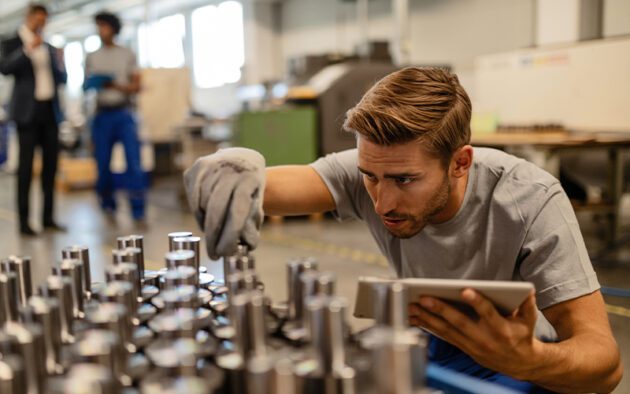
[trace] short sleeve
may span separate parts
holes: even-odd
[[[543,205],[528,229],[523,246],[520,253],[518,271],[523,280],[533,282],[536,288],[538,308],[542,310],[559,303],[592,293],[600,288],[596,275],[586,249],[575,214],[569,200],[560,185],[556,183],[548,189]]]
[[[310,165],[319,175],[323,180],[333,197],[337,209],[333,212],[339,220],[356,219],[363,219],[363,211],[366,201],[369,197],[364,187],[361,175],[357,168],[358,154],[356,149],[353,149],[327,155],[319,159]]]

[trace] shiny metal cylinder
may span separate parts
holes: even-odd
[[[107,369],[125,386],[129,386],[132,382],[126,372],[127,368],[128,355],[118,335],[112,331],[96,329],[91,329],[82,333],[78,336],[77,341],[72,347],[71,351],[75,362],[85,362],[100,365]]]
[[[92,290],[91,287],[91,269],[90,264],[89,251],[88,247],[79,245],[75,245],[64,248],[62,251],[62,259],[69,259],[80,260],[83,264],[83,271],[84,287],[86,294],[86,299],[91,299]]]
[[[231,274],[226,278],[225,283],[227,288],[230,295],[235,295],[241,292],[250,291],[256,290],[256,286],[258,282],[256,271],[248,270],[246,271],[238,271]]]
[[[13,338],[15,346],[14,352],[22,357],[25,366],[26,390],[26,394],[39,394],[43,391],[46,372],[45,358],[41,356],[41,351],[44,347],[43,338],[43,331],[41,325],[30,323],[21,323],[9,322],[4,328],[8,335]]]
[[[168,234],[169,247],[169,251],[173,251],[177,250],[177,248],[174,241],[176,238],[181,238],[194,236],[192,232],[184,231],[178,231],[176,232],[172,232]]]
[[[170,289],[174,288],[178,286],[192,286],[197,288],[198,277],[199,273],[194,267],[184,266],[180,266],[173,269],[169,269],[163,276],[164,280],[164,289]]]
[[[54,275],[50,275],[46,280],[44,284],[40,287],[40,295],[54,299],[58,302],[61,331],[61,338],[63,343],[72,343],[74,339],[73,326],[73,290],[72,279],[65,277]]]
[[[189,236],[187,237],[175,237],[172,241],[176,250],[192,250],[195,254],[195,268],[199,272],[201,256],[200,251],[201,238],[197,236]]]
[[[67,375],[62,377],[47,380],[47,394],[86,394],[90,393],[107,394],[120,394],[120,385],[114,378],[110,370],[100,365],[88,363],[74,364]]]
[[[395,329],[405,329],[408,327],[407,318],[406,292],[405,287],[399,283],[377,283],[372,286],[375,324],[385,326]]]
[[[32,294],[31,260],[31,258],[27,256],[11,256],[7,259],[6,263],[8,271],[16,274],[17,278],[19,302],[21,306],[25,306],[28,301],[28,299]]]
[[[149,327],[157,334],[160,339],[168,339],[191,338],[195,338],[195,312],[191,309],[177,309],[179,310],[162,312],[149,321]]]
[[[136,262],[134,263],[138,264],[138,267],[141,274],[141,278],[144,278],[145,265],[144,248],[144,236],[140,235],[133,234],[126,236],[117,238],[117,245],[118,249],[133,248],[139,249],[139,255]]]
[[[178,286],[162,291],[160,296],[164,303],[164,309],[168,311],[173,311],[181,308],[196,309],[198,306],[197,291],[195,287],[190,285],[188,286]]]
[[[232,323],[235,329],[235,347],[244,359],[248,359],[252,357],[262,357],[267,355],[266,338],[266,329],[264,313],[264,296],[259,291],[252,291],[244,293],[238,294],[230,299],[230,314]]]
[[[124,305],[107,302],[106,303],[96,304],[87,309],[86,314],[86,319],[93,328],[99,329],[108,330],[117,334],[125,347],[131,354],[137,350],[132,342],[133,326],[130,321],[127,309]]]
[[[195,252],[188,250],[176,250],[166,253],[165,260],[167,269],[174,269],[179,266],[187,266],[195,268]]]
[[[129,325],[135,325],[139,323],[136,316],[138,307],[137,299],[134,292],[134,286],[130,283],[126,281],[111,281],[102,290],[99,295],[101,302],[111,302],[120,304],[127,308],[129,319]]]
[[[84,271],[84,267],[82,261],[73,259],[62,259],[57,265],[53,266],[52,273],[59,276],[70,278],[72,282],[72,309],[74,318],[82,318],[84,314],[84,298],[85,294],[83,273]]]
[[[288,316],[289,320],[301,320],[303,316],[302,303],[303,294],[302,285],[300,279],[300,275],[305,272],[318,269],[318,263],[313,259],[298,259],[290,261],[287,265],[288,295]]]
[[[5,354],[0,360],[0,393],[5,394],[23,394],[27,392],[27,384],[25,366],[21,356]]]
[[[10,272],[0,273],[0,327],[10,321],[17,321],[19,317],[18,312],[19,295],[18,294],[18,283],[17,274]]]
[[[108,266],[105,271],[107,282],[118,281],[124,281],[133,285],[133,290],[132,288],[133,295],[137,301],[141,300],[141,292],[142,288],[138,265],[130,262],[120,262],[117,264]],[[133,314],[133,310],[129,312]]]
[[[344,315],[347,304],[345,300],[339,297],[330,297],[318,295],[307,300],[306,305],[310,327],[309,335],[311,340],[311,345],[321,370],[326,374],[331,374],[336,371],[342,371],[346,366],[346,359],[344,345]]]
[[[27,305],[20,310],[21,315],[24,322],[39,324],[43,330],[43,335],[46,371],[50,375],[55,375],[62,372],[61,361],[62,338],[61,333],[61,316],[59,303],[57,299],[37,296],[30,297]]]

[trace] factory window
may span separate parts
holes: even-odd
[[[225,84],[238,82],[241,77],[241,69],[244,64],[243,12],[242,5],[235,1],[225,1],[217,6],[213,5],[204,6],[193,11],[192,18],[193,69],[195,82],[198,87],[205,88],[219,87]]]
[[[139,63],[141,67],[164,68],[176,68],[184,66],[185,62],[183,42],[185,35],[185,17],[181,14],[177,14],[162,18],[155,22],[148,24],[141,24],[138,29]]]
[[[83,61],[84,59],[84,52],[82,43],[78,41],[74,41],[67,44],[64,49],[64,57],[66,70],[68,75],[67,86],[69,96],[76,97],[80,95],[84,77]]]
[[[97,51],[101,46],[101,41],[98,35],[89,35],[84,41],[84,49],[86,53],[91,53]]]

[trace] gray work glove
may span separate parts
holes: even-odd
[[[228,148],[197,159],[193,166],[184,172],[184,183],[189,204],[200,226],[204,230],[208,255],[213,259],[235,254],[238,244],[242,243],[253,249],[257,246],[260,228],[264,217],[262,206],[265,183],[265,159],[261,154],[253,150],[244,148]]]

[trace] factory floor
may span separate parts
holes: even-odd
[[[167,249],[167,233],[179,230],[188,230],[200,235],[198,228],[179,192],[179,179],[163,179],[155,182],[149,196],[146,228],[138,228],[130,219],[128,204],[119,196],[119,211],[114,218],[105,217],[99,210],[94,193],[88,190],[57,194],[57,221],[69,227],[66,233],[43,233],[37,237],[26,238],[19,235],[14,201],[15,195],[15,181],[12,175],[0,173],[0,230],[3,239],[0,245],[0,258],[12,254],[31,255],[33,263],[33,283],[36,288],[50,272],[51,263],[59,259],[61,248],[73,244],[83,244],[90,248],[92,280],[103,281],[103,268],[108,262],[117,236],[134,233],[144,234],[145,238],[145,257],[148,270],[163,268],[163,257]],[[320,270],[334,271],[337,276],[337,293],[349,300],[349,314],[352,308],[357,276],[362,275],[392,275],[368,231],[360,222],[339,223],[329,218],[314,220],[294,218],[278,222],[267,222],[263,229],[260,245],[255,254],[259,276],[265,284],[265,293],[275,301],[286,299],[285,264],[292,257],[313,256],[320,262]],[[609,254],[596,268],[601,285],[630,289],[630,243],[626,242],[624,246]],[[612,327],[626,366],[630,366],[630,298],[606,297]],[[579,219],[589,250],[593,255],[605,245],[598,237],[604,224],[593,220],[590,214],[580,214]],[[614,393],[630,393],[630,371]],[[211,273],[221,275],[221,264],[206,259],[205,264]],[[32,201],[40,201],[40,188],[38,183],[33,183]],[[31,218],[40,218],[39,204],[32,204]],[[365,321],[350,319],[355,330],[365,326]],[[630,209],[626,209],[625,225],[630,224]],[[40,224],[32,219],[32,226],[38,229]],[[623,234],[630,236],[630,229]]]

